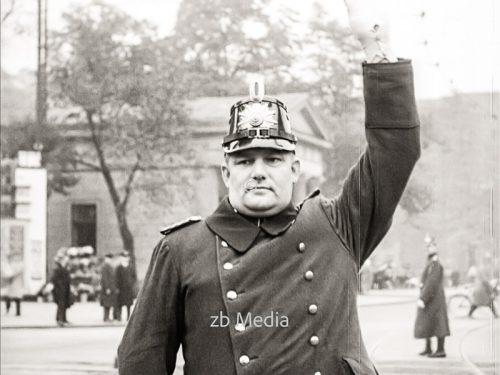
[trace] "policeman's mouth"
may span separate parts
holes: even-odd
[[[263,185],[260,185],[256,182],[252,180],[251,180],[246,183],[245,184],[245,192],[258,191],[263,191],[267,190],[269,191],[273,191],[273,189],[271,187]]]

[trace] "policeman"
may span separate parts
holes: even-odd
[[[395,61],[387,48],[383,25],[369,20],[361,7],[349,6],[351,25],[364,47],[368,63],[363,63],[367,148],[346,179],[341,194],[335,199],[326,198],[316,191],[295,208],[292,203],[293,187],[300,173],[300,164],[295,154],[297,139],[292,132],[286,106],[277,99],[264,96],[262,85],[252,85],[249,99],[237,103],[232,107],[228,133],[223,142],[225,158],[221,173],[229,194],[206,220],[194,218],[163,230],[164,236],[154,250],[141,292],[118,351],[120,375],[161,375],[174,373],[178,348],[182,344],[186,375],[377,374],[361,339],[356,303],[359,269],[389,229],[393,213],[419,155],[419,123],[414,99],[411,64],[406,60]]]

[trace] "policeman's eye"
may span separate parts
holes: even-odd
[[[273,157],[275,156],[267,158],[268,163],[274,165],[281,163],[284,160],[280,157]]]
[[[235,162],[236,165],[250,165],[251,163],[251,159],[237,159]]]

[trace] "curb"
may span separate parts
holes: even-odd
[[[412,303],[416,302],[417,299],[412,297],[413,298],[401,299],[394,301],[379,302],[371,303],[364,303],[358,304],[358,307],[371,307],[388,305],[392,305],[403,304]]]
[[[119,324],[75,324],[67,326],[61,327],[55,324],[53,325],[30,325],[8,326],[0,326],[0,330],[21,329],[63,329],[86,328],[111,328],[124,327],[127,325],[123,323]]]
[[[95,323],[93,324],[74,324],[64,327],[60,327],[56,324],[50,325],[14,325],[0,326],[0,330],[28,329],[64,329],[87,328],[108,328],[125,327],[127,323],[113,324],[109,324]],[[358,307],[372,307],[388,305],[395,305],[402,304],[411,303],[415,302],[415,298],[411,297],[405,296],[405,299],[397,299],[401,297],[393,297],[397,300],[391,301],[378,302],[368,303],[362,303],[358,304]]]
[[[110,366],[87,366],[83,365],[77,366],[65,365],[43,366],[36,365],[18,364],[10,364],[6,365],[2,365],[2,370],[27,371],[36,373],[65,374],[71,373],[94,374],[98,375],[111,374],[117,374],[118,370]]]

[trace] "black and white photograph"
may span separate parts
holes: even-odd
[[[1,235],[0,374],[13,375],[500,375],[500,2],[496,0],[289,0],[1,0]]]

